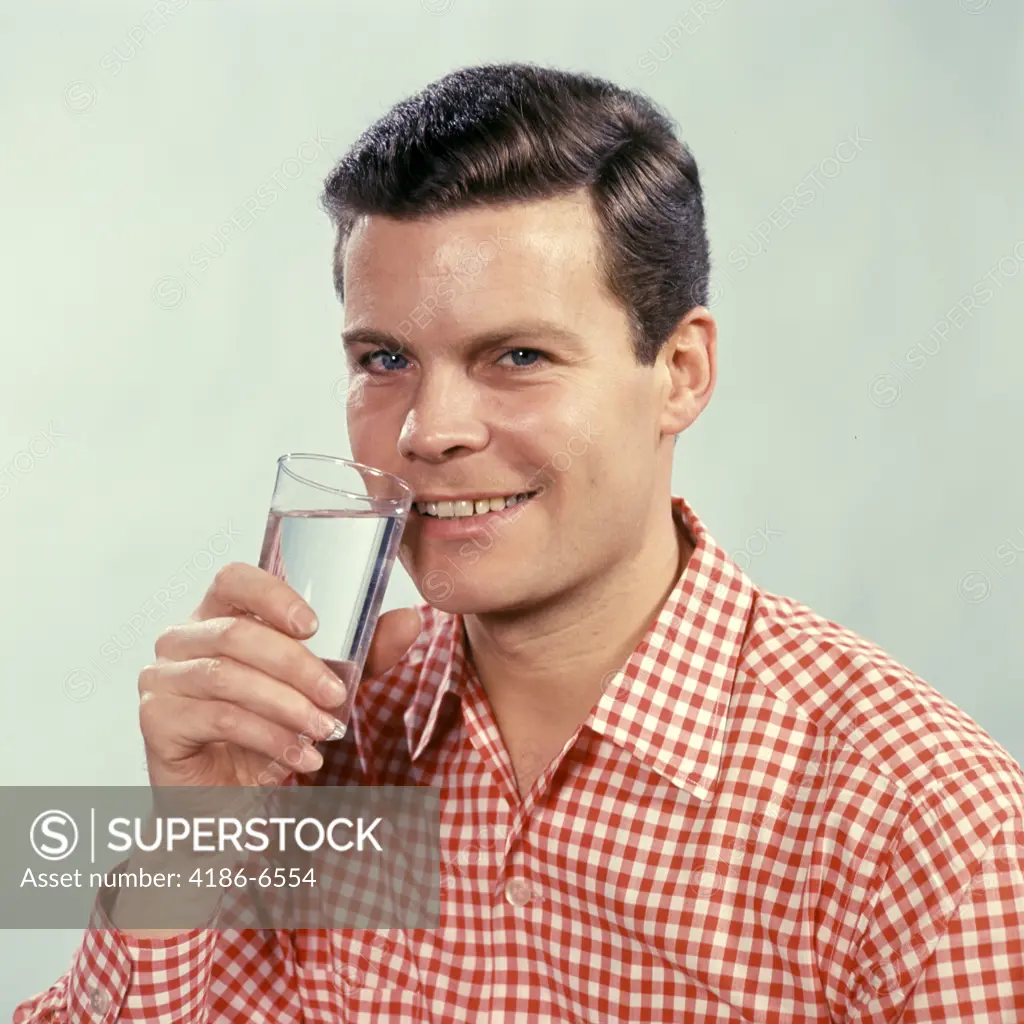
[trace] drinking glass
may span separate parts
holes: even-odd
[[[286,582],[315,612],[320,623],[317,632],[303,643],[343,681],[347,691],[344,705],[330,712],[340,721],[330,741],[344,736],[381,605],[413,499],[412,487],[397,476],[359,463],[327,455],[294,453],[281,455],[258,566]]]

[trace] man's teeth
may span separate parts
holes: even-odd
[[[498,497],[488,499],[432,502],[415,502],[415,508],[418,513],[440,518],[454,518],[485,514],[518,504],[528,499],[529,493],[521,493],[504,498]]]

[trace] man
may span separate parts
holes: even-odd
[[[1018,1021],[1024,1018],[1024,777],[1018,764],[962,712],[872,644],[793,601],[762,591],[726,556],[688,502],[671,494],[674,442],[709,402],[716,380],[716,325],[705,306],[709,263],[698,169],[664,117],[645,100],[592,78],[519,64],[458,70],[394,109],[358,141],[325,183],[325,204],[338,228],[334,277],[345,306],[344,346],[352,375],[348,419],[353,457],[405,477],[418,493],[399,556],[428,603],[382,617],[348,732],[297,767],[319,783],[439,786],[442,804],[442,911],[438,930],[133,933],[90,929],[68,974],[15,1014],[15,1020],[122,1020],[255,1021],[903,1021]],[[324,666],[303,647],[293,590],[248,565],[225,569],[189,623],[165,632],[139,682],[153,784],[251,784],[330,700],[316,682]],[[97,904],[93,926],[111,928],[106,905]]]

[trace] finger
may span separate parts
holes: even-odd
[[[394,666],[405,654],[415,641],[422,629],[422,621],[416,609],[411,607],[391,610],[380,616],[369,649],[362,678],[370,678],[381,675]]]
[[[323,708],[338,707],[345,700],[345,687],[323,661],[312,654],[304,644],[255,619],[246,617],[225,617],[170,626],[158,638],[154,648],[158,657],[175,661],[190,661],[195,659],[224,657],[249,666],[292,686]]]
[[[153,695],[150,699],[141,701],[139,712],[140,722],[148,747],[165,763],[172,764],[186,759],[211,743],[228,743],[266,757],[272,761],[295,761],[294,750],[302,751],[306,746],[296,733],[234,704],[220,701],[194,700],[173,695]],[[174,721],[174,733],[168,733],[165,726],[168,721]]]
[[[297,592],[285,582],[260,568],[240,562],[232,562],[219,570],[203,599],[190,618],[195,621],[245,614],[254,615],[279,630],[295,636],[309,637],[316,629],[313,611]]]
[[[176,697],[237,705],[294,733],[303,734],[315,739],[327,739],[338,725],[333,715],[323,711],[296,689],[258,670],[224,657],[214,657],[195,660],[166,662],[156,666],[148,666],[140,672],[140,697],[147,692],[156,692],[162,697]]]

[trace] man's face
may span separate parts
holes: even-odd
[[[598,268],[596,223],[587,198],[577,196],[464,211],[433,219],[402,222],[382,217],[364,218],[353,232],[345,256],[345,335],[350,374],[348,423],[353,459],[402,476],[418,495],[473,499],[538,492],[524,504],[472,518],[434,519],[412,509],[398,557],[426,600],[444,610],[469,614],[529,608],[601,576],[635,555],[665,484],[656,474],[674,440],[658,426],[665,377],[635,362],[625,311],[604,289]]]

